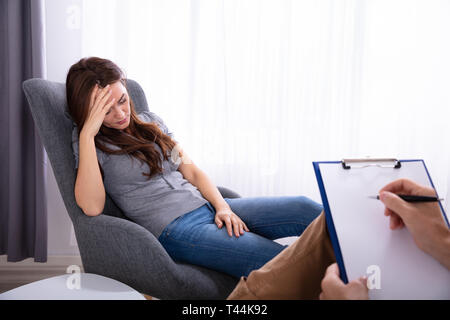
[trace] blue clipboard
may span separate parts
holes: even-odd
[[[326,222],[330,238],[340,272],[340,276],[345,285],[349,282],[346,269],[345,267],[340,245],[332,215],[327,195],[325,190],[324,183],[320,169],[320,164],[341,164],[344,169],[350,169],[349,163],[375,163],[373,164],[380,163],[392,162],[391,167],[396,167],[400,168],[402,163],[411,162],[421,162],[425,169],[432,187],[436,189],[433,183],[427,167],[422,159],[403,160],[391,159],[372,159],[344,159],[340,161],[323,161],[313,162],[314,169],[319,188],[326,219]],[[448,227],[450,226],[449,222],[441,203],[439,201],[439,205],[443,214]]]

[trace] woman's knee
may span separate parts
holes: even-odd
[[[301,211],[307,211],[315,213],[317,217],[323,210],[323,205],[305,196],[297,196],[295,198]]]

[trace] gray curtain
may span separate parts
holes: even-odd
[[[0,157],[0,255],[7,254],[7,260],[13,262],[34,256],[34,262],[47,262],[47,214],[46,191],[46,155],[34,124],[32,116],[22,89],[22,81],[31,78],[45,78],[45,36],[44,5],[43,0],[0,0]]]

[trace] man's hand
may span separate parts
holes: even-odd
[[[229,235],[231,238],[234,228],[234,234],[238,237],[244,234],[244,230],[248,232],[249,230],[244,222],[229,208],[224,208],[222,209],[216,210],[215,222],[220,230],[225,222],[225,224]]]
[[[327,268],[326,272],[321,284],[322,291],[319,297],[321,301],[322,300],[365,300],[369,299],[368,294],[367,282],[367,278],[361,277],[357,280],[352,281],[345,285],[342,281],[339,276],[339,271],[338,266],[335,262]]]
[[[390,183],[380,190],[380,200],[385,204],[385,215],[390,217],[390,227],[392,230],[399,229],[405,226],[411,234],[418,248],[432,256],[450,270],[450,231],[446,224],[438,203],[436,202],[410,203],[401,199],[397,194],[415,195],[436,196],[436,191],[432,188],[423,186],[407,179],[400,179]]]

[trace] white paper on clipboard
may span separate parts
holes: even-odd
[[[367,197],[377,195],[380,189],[396,179],[407,178],[423,185],[433,187],[423,161],[401,161],[401,168],[384,168],[373,166],[358,168],[344,169],[341,163],[330,163],[326,162],[318,163],[323,185],[336,233],[346,274],[349,281],[353,280],[365,275],[371,277],[370,270],[379,269],[379,288],[369,289],[369,298],[374,299],[450,299],[450,271],[429,255],[418,249],[411,235],[407,229],[393,230],[389,229],[389,218],[384,215],[384,203]]]

